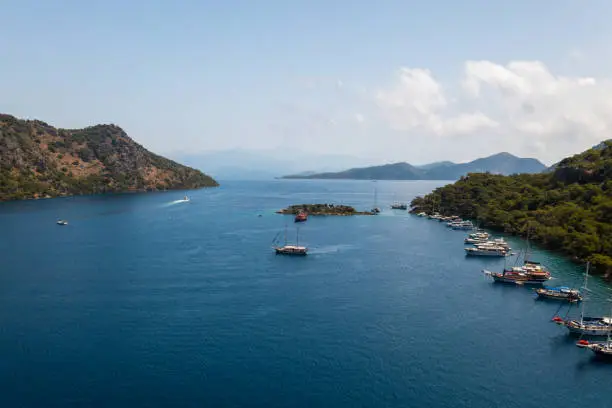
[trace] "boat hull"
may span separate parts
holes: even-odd
[[[493,278],[494,282],[499,283],[509,284],[528,285],[542,285],[546,282],[545,281],[526,279],[528,280],[524,280],[510,279],[501,277],[493,276]]]
[[[307,250],[298,250],[279,248],[275,248],[275,252],[277,255],[298,256],[306,256],[307,254]]]
[[[552,290],[548,290],[545,288],[540,289],[536,289],[536,293],[539,299],[552,300],[565,301],[574,303],[579,302],[583,299],[579,294],[575,293],[571,293],[563,292]]]
[[[484,252],[470,251],[466,251],[466,256],[474,256],[493,257],[504,257],[508,255],[507,253],[498,252]]]
[[[579,298],[575,298],[567,296],[562,296],[547,294],[541,293],[537,293],[538,298],[542,299],[551,300],[555,300],[571,302],[579,302],[582,300]]]
[[[607,336],[612,333],[612,326],[597,328],[587,326],[585,327],[580,327],[579,325],[565,324],[570,334],[577,335],[595,337],[602,337]]]
[[[607,348],[603,346],[598,346],[600,347],[589,347],[591,351],[595,354],[596,357],[612,361],[612,350],[611,348]]]
[[[512,284],[519,285],[543,285],[551,277],[543,278],[537,277],[535,278],[527,276],[522,276],[518,277],[514,275],[510,274],[505,274],[488,271],[484,270],[485,275],[489,276],[493,279],[494,283]]]

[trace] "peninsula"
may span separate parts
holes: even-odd
[[[477,221],[483,227],[529,237],[544,247],[561,252],[580,262],[590,261],[596,272],[612,279],[612,139],[584,152],[562,160],[552,170],[538,174],[524,174],[507,176],[477,173],[469,174],[453,184],[439,188],[424,196],[415,198],[411,204],[411,212],[439,212],[445,215],[456,215]]]
[[[298,205],[292,205],[284,209],[277,211],[278,214],[290,214],[294,215],[302,211],[304,211],[313,216],[322,215],[342,216],[361,215],[372,215],[372,212],[361,212],[350,206],[345,205],[323,204],[300,204]]]
[[[167,190],[172,189],[190,189],[219,186],[215,180],[198,170],[177,163],[149,151],[129,137],[124,130],[115,125],[98,125],[80,129],[58,129],[38,120],[22,120],[6,114],[0,114],[0,201],[43,198],[83,194],[92,194],[114,192]]]

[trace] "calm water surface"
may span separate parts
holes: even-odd
[[[278,181],[262,182],[229,182],[217,189],[189,192],[192,202],[177,202],[183,192],[86,197],[0,204],[0,407],[112,406],[251,407],[382,407],[435,406],[474,407],[611,406],[612,365],[593,360],[590,352],[578,349],[563,329],[549,322],[559,304],[536,301],[530,289],[492,285],[479,271],[504,267],[501,259],[466,259],[463,252],[464,232],[450,231],[441,223],[387,209],[392,200],[408,200],[445,183],[439,182],[378,182],[378,201],[384,212],[378,217],[312,217],[300,229],[300,241],[311,247],[311,255],[300,259],[275,256],[269,245],[288,220],[290,239],[296,230],[291,218],[274,214],[275,210],[290,204],[306,202],[336,202],[368,210],[373,204],[375,183],[340,181]],[[552,254],[537,250],[534,257],[553,269],[556,284],[579,285],[582,269]],[[606,287],[594,278],[593,313],[605,310]],[[60,217],[71,223],[63,228],[54,223]],[[513,248],[521,248],[525,243],[512,239]]]

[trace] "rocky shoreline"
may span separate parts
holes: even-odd
[[[344,216],[361,215],[373,215],[372,212],[366,211],[367,212],[358,211],[354,208],[346,205],[324,204],[300,204],[296,205],[292,205],[282,210],[276,211],[277,214],[289,214],[294,215],[301,211],[305,212],[309,215],[315,216],[320,215]]]

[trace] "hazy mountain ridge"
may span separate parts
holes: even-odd
[[[477,159],[467,163],[455,163],[447,161],[439,162],[418,166],[403,162],[376,166],[353,168],[339,172],[329,172],[306,175],[295,174],[282,177],[289,179],[336,179],[407,180],[455,180],[466,174],[476,172],[486,172],[505,175],[520,173],[537,173],[545,170],[546,166],[536,159],[530,158],[521,158],[506,152],[502,152],[491,156]]]
[[[277,148],[278,149],[264,150],[235,149],[197,153],[173,153],[172,157],[186,164],[196,168],[205,168],[207,173],[219,180],[268,180],[276,178],[284,174],[293,174],[306,175],[324,172],[333,172],[340,171],[346,168],[370,164],[372,161],[346,155],[337,155],[308,153],[292,150]],[[319,168],[314,172],[313,167]]]

